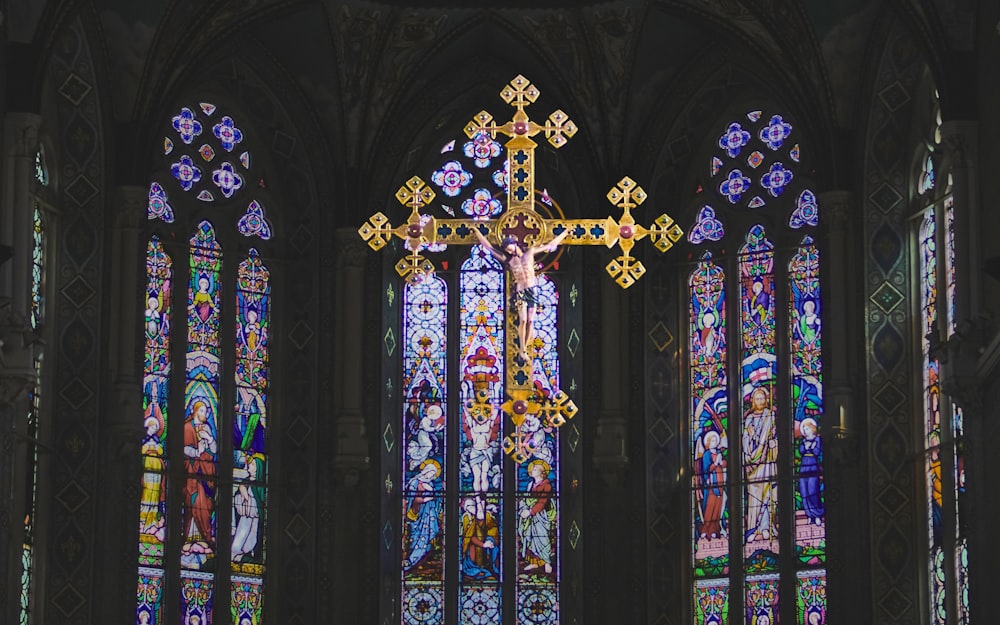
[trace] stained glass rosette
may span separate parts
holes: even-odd
[[[443,280],[436,276],[414,283],[406,283],[403,295],[403,387],[405,394],[403,421],[405,441],[402,451],[403,457],[401,599],[401,612],[403,625],[431,625],[444,623],[445,526],[445,489],[447,409],[447,289]]]

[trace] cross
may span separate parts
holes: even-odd
[[[478,243],[474,228],[497,242],[510,235],[526,246],[542,245],[555,236],[568,230],[563,245],[602,245],[610,248],[619,247],[621,253],[607,265],[606,270],[622,288],[628,288],[645,273],[645,267],[631,253],[637,241],[648,237],[658,251],[665,252],[682,237],[683,231],[668,215],[662,214],[647,227],[637,224],[631,212],[646,200],[646,193],[633,179],[624,176],[607,194],[608,200],[623,213],[620,218],[582,219],[546,218],[535,210],[536,195],[534,173],[535,135],[542,135],[554,148],[560,148],[577,133],[577,127],[562,110],[556,110],[541,124],[531,120],[525,111],[541,94],[524,76],[518,75],[500,91],[500,98],[516,109],[510,121],[499,123],[484,109],[463,127],[465,134],[471,139],[505,135],[509,177],[506,210],[494,220],[440,219],[420,211],[434,199],[435,193],[418,177],[411,178],[396,193],[397,200],[411,210],[406,222],[394,228],[382,212],[375,213],[359,230],[361,237],[376,251],[381,250],[393,236],[402,239],[409,254],[394,265],[397,273],[406,280],[417,283],[434,270],[433,264],[419,253],[431,244],[473,245]],[[516,428],[503,442],[503,449],[519,464],[533,457],[532,436],[522,428],[526,415],[535,414],[545,427],[560,427],[579,410],[566,393],[557,388],[546,398],[531,384],[532,364],[517,357],[521,348],[517,343],[517,312],[507,314],[505,391],[507,398],[500,407],[509,417]]]

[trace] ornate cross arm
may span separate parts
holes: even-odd
[[[558,390],[549,398],[541,397],[535,392],[519,389],[511,392],[511,398],[501,405],[502,410],[510,416],[516,430],[503,440],[503,450],[519,465],[534,455],[537,444],[534,435],[539,427],[560,427],[569,419],[576,415],[578,408],[565,392]],[[529,424],[528,415],[533,415],[538,418]]]
[[[399,226],[393,227],[386,216],[380,212],[376,213],[357,231],[375,252],[381,250],[393,236],[401,238],[410,254],[396,263],[395,267],[398,274],[409,281],[416,282],[434,271],[434,265],[419,253],[422,248],[434,242],[434,226],[432,216],[420,214],[420,210],[435,198],[435,194],[419,177],[415,176],[399,188],[395,196],[402,205],[410,207],[411,211],[407,221]]]

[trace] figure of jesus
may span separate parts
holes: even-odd
[[[547,244],[528,247],[522,245],[515,237],[509,236],[504,238],[501,243],[501,250],[497,250],[487,239],[477,227],[473,229],[481,245],[509,269],[514,282],[514,293],[512,297],[512,306],[517,306],[519,322],[518,327],[519,349],[521,360],[528,361],[527,349],[532,337],[534,312],[537,305],[537,280],[535,270],[535,254],[554,251],[569,233],[568,229],[551,239]]]

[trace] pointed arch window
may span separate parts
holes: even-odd
[[[925,165],[913,174],[916,191],[916,214],[914,234],[919,252],[917,280],[920,297],[918,332],[921,358],[920,383],[923,399],[919,416],[922,423],[927,537],[926,565],[929,622],[935,625],[966,624],[970,622],[968,571],[967,513],[968,499],[966,491],[964,415],[962,409],[943,393],[941,387],[941,362],[937,355],[936,344],[942,339],[952,338],[956,331],[956,291],[958,278],[955,268],[955,199],[950,171],[939,172],[937,186],[932,172],[930,185],[926,184],[928,171],[933,172],[935,153],[941,137],[940,108],[935,91],[932,103],[934,114],[933,142],[929,141],[921,160]]]
[[[271,226],[257,197],[242,183],[250,174],[250,154],[241,128],[213,104],[202,102],[196,107],[183,107],[170,121],[163,144],[163,169],[150,185],[146,214],[154,229],[146,248],[146,279],[142,294],[144,350],[142,414],[142,478],[138,525],[138,578],[135,619],[138,625],[180,622],[189,625],[262,625],[265,590],[269,452],[271,273],[258,248],[248,246],[252,237],[264,244],[271,238]],[[202,203],[214,202],[213,221],[193,219]]]
[[[692,572],[691,621],[698,625],[765,625],[783,620],[803,625],[826,622],[826,527],[823,476],[824,417],[822,371],[822,337],[819,251],[813,236],[820,219],[817,198],[798,168],[805,156],[785,115],[755,110],[730,123],[719,137],[709,170],[715,189],[701,198],[687,241],[706,249],[688,276],[688,386],[690,425]],[[726,256],[726,248],[736,248],[737,254]]]
[[[29,403],[25,431],[27,438],[24,497],[24,531],[21,560],[21,583],[19,625],[28,625],[31,621],[35,559],[35,536],[38,489],[38,468],[39,463],[37,443],[41,419],[41,404],[43,350],[39,342],[33,361],[34,379],[29,392]],[[38,191],[49,184],[48,171],[44,156],[44,149],[40,144],[35,156],[35,191],[31,206],[32,226],[32,240],[29,323],[33,332],[42,335],[45,312],[47,224]]]
[[[388,468],[385,483],[383,539],[387,561],[384,568],[399,590],[395,601],[383,601],[384,620],[409,625],[504,623],[523,625],[554,625],[567,620],[566,602],[561,600],[565,555],[562,538],[565,525],[572,549],[579,537],[579,525],[566,525],[561,483],[566,471],[566,456],[575,451],[580,431],[570,425],[569,454],[562,454],[559,430],[529,413],[516,425],[499,408],[506,400],[508,286],[504,268],[486,248],[477,245],[459,250],[430,246],[427,251],[440,253],[436,272],[420,280],[401,283],[393,271],[387,278],[386,389],[391,398],[399,380],[399,395],[385,414],[383,462]],[[441,208],[449,218],[461,212],[470,219],[492,219],[503,211],[508,169],[499,143],[483,133],[462,144],[451,141],[440,150],[447,161],[428,178],[443,193]],[[560,386],[565,370],[559,351],[560,341],[574,349],[580,341],[561,336],[560,326],[567,313],[560,294],[565,278],[555,257],[539,257],[545,264],[538,278],[532,338],[526,347],[532,383],[540,396],[552,396]],[[534,208],[542,214],[562,214],[556,202],[547,192],[540,192]],[[570,288],[567,306],[576,306],[576,293]],[[515,464],[508,455],[527,456]],[[398,284],[400,305],[393,308]],[[399,357],[393,359],[398,336]]]
[[[402,320],[403,405],[401,459],[401,623],[558,623],[560,574],[559,509],[560,454],[558,433],[529,414],[520,432],[532,438],[533,457],[511,469],[500,444],[510,432],[498,407],[504,400],[505,279],[501,265],[484,249],[477,245],[463,258],[458,274],[442,271],[420,282],[403,285]],[[558,291],[553,277],[540,278],[531,356],[534,385],[544,394],[558,387],[560,373],[558,351]]]

